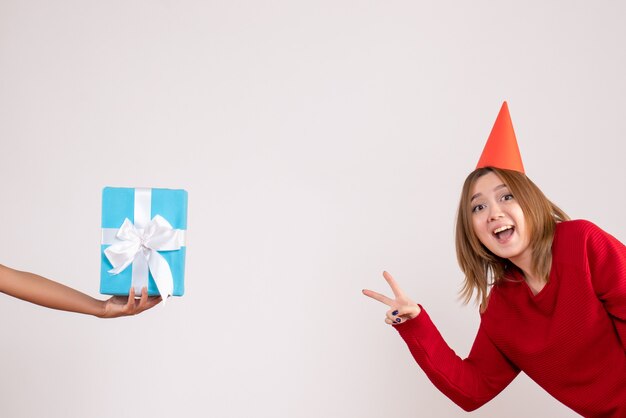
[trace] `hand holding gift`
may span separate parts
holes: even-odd
[[[185,236],[187,213],[187,192],[183,190],[133,188],[104,188],[103,193],[102,238],[101,253],[101,293],[114,295],[106,300],[99,300],[60,283],[32,273],[20,271],[0,265],[0,292],[49,308],[92,315],[102,318],[112,318],[138,314],[153,307],[168,296],[182,296],[184,292]],[[134,297],[138,293],[142,295],[138,298]]]
[[[138,314],[157,305],[162,300],[160,296],[154,297],[148,297],[147,287],[143,287],[140,299],[135,298],[134,288],[131,289],[127,298],[122,296],[114,296],[104,302],[103,311],[101,318],[113,318]]]

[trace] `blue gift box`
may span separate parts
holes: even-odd
[[[101,273],[100,290],[101,294],[118,295],[128,295],[133,283],[133,268],[137,269],[136,276],[140,269],[133,263],[117,274],[111,273],[113,266],[105,254],[105,250],[115,241],[114,236],[127,219],[136,227],[142,228],[144,224],[159,215],[177,232],[181,242],[180,249],[167,251],[157,251],[169,264],[173,281],[173,296],[182,296],[184,292],[184,275],[186,248],[184,244],[184,235],[187,228],[187,206],[188,196],[186,191],[181,189],[161,189],[157,188],[145,189],[104,187],[102,197],[102,234],[103,238],[101,248]],[[147,275],[147,282],[148,294],[152,296],[159,296],[159,290],[150,271]],[[139,294],[138,287],[135,294]]]

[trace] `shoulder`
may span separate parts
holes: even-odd
[[[619,240],[590,221],[584,220],[575,220],[558,223],[552,246],[553,261],[572,263],[588,269],[588,263],[600,263],[612,254],[624,259],[626,256],[626,248]]]
[[[565,233],[572,234],[570,233],[587,234],[601,232],[603,232],[598,226],[591,222],[587,220],[581,219],[574,220],[564,221],[557,224],[556,231],[557,234],[561,234]]]
[[[583,251],[590,236],[596,235],[601,232],[600,228],[591,222],[586,220],[578,219],[579,220],[564,221],[557,224],[552,246],[553,255],[558,255],[563,249],[566,254],[572,255],[581,251]]]
[[[583,243],[592,240],[609,236],[610,235],[595,224],[587,220],[581,219],[576,220],[564,221],[557,224],[554,239],[554,245],[558,246],[566,241],[571,242],[572,240]]]
[[[616,238],[595,224],[587,220],[579,219],[577,220],[565,221],[557,224],[555,235],[555,241],[561,237],[565,237],[567,239],[579,238],[583,241],[593,243],[606,240],[611,241],[618,241]]]

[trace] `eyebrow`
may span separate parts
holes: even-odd
[[[505,184],[501,184],[497,186],[492,190],[496,191],[500,189],[508,187]],[[477,193],[471,197],[470,202],[470,203],[476,198],[481,196],[481,193]]]

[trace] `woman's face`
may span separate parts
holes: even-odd
[[[497,256],[508,259],[521,268],[528,267],[531,259],[530,241],[521,207],[502,180],[494,172],[489,172],[476,179],[470,197],[471,218],[474,230],[481,243]]]

